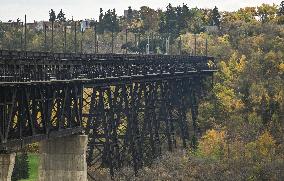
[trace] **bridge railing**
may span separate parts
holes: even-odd
[[[88,79],[126,76],[145,75],[154,74],[173,74],[177,72],[183,72],[183,73],[213,70],[214,66],[210,66],[210,62],[214,65],[214,61],[213,57],[201,56],[175,55],[149,55],[127,54],[85,54],[63,53],[33,52],[29,52],[0,50],[0,82],[21,82],[42,81],[63,80]]]

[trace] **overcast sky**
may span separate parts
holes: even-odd
[[[130,6],[134,9],[138,9],[142,6],[145,5],[155,9],[159,8],[164,9],[170,3],[175,6],[184,3],[190,7],[209,8],[214,8],[215,5],[221,10],[233,11],[238,9],[242,7],[251,6],[257,6],[263,3],[267,3],[271,4],[274,3],[278,5],[280,4],[281,0],[190,0],[132,0],[0,0],[0,21],[16,20],[18,17],[23,20],[24,14],[27,14],[27,18],[28,22],[35,20],[46,20],[49,18],[48,13],[51,8],[55,10],[56,14],[57,14],[61,8],[69,20],[73,16],[77,20],[82,19],[86,19],[97,18],[99,13],[99,8],[103,8],[104,10],[116,8],[118,15],[123,15],[123,10]]]

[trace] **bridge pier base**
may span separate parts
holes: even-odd
[[[39,177],[39,181],[87,181],[87,167],[86,158],[87,140],[88,140],[86,135],[72,135],[72,136],[56,138],[45,140],[41,142],[39,146],[40,156]]]
[[[15,156],[16,154],[14,153],[10,153],[12,154],[0,154],[0,180],[3,181],[11,181],[11,178],[15,162]]]

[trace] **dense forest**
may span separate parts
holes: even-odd
[[[76,49],[86,53],[93,53],[95,45],[99,43],[98,52],[111,52],[112,42],[114,40],[114,53],[122,53],[126,46],[130,53],[144,52],[148,39],[152,41],[151,49],[153,53],[166,53],[165,42],[169,37],[171,54],[192,54],[194,50],[194,41],[196,37],[197,47],[196,54],[205,55],[205,42],[208,41],[208,55],[215,57],[218,71],[214,76],[214,83],[211,93],[200,103],[198,123],[200,135],[197,149],[180,150],[178,154],[167,153],[156,161],[152,166],[143,168],[135,179],[127,167],[117,174],[116,178],[122,180],[282,180],[284,176],[284,1],[277,5],[262,4],[257,7],[245,7],[233,12],[220,12],[217,7],[210,9],[191,8],[185,4],[175,7],[169,4],[165,11],[152,9],[145,6],[135,11],[129,6],[127,16],[119,17],[114,10],[100,11],[99,21],[94,21],[91,28],[77,34],[78,47],[74,48],[74,29],[67,32],[66,52],[72,52]],[[21,42],[23,38],[22,25],[16,26],[10,26],[0,23],[0,48],[7,49],[21,49]],[[74,25],[74,21],[65,19],[65,14],[61,11],[57,16],[53,10],[50,13],[50,21],[54,22],[54,49],[63,52],[64,48],[64,31],[61,27]],[[43,51],[47,47],[51,48],[51,31],[48,29],[46,41],[43,31],[27,29],[27,49]],[[124,40],[128,30],[128,43]],[[101,176],[104,180],[106,176],[102,170]],[[141,42],[137,47],[139,37]]]

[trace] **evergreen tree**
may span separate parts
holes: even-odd
[[[21,179],[20,172],[20,166],[21,168],[20,161],[18,153],[15,158],[15,162],[13,171],[11,179],[13,181],[17,181]]]
[[[284,1],[282,1],[279,7],[278,16],[283,16],[284,14]]]
[[[65,14],[63,13],[62,9],[61,9],[57,16],[57,20],[60,22],[66,22]]]
[[[278,14],[277,12],[278,18],[278,23],[280,24],[284,24],[284,1],[282,1],[279,7]]]
[[[176,20],[177,22],[176,15],[176,11],[174,7],[170,4],[167,6],[166,17],[167,22],[166,20],[167,25],[166,23],[167,32],[173,34],[177,33],[176,32],[176,22],[177,24]]]
[[[119,32],[119,22],[117,16],[116,11],[117,10],[113,9],[112,14],[111,18],[112,16],[112,27],[114,32]]]
[[[187,24],[190,17],[189,9],[187,5],[185,4],[183,4],[182,9],[182,14],[181,21],[183,22],[180,22],[181,29],[183,29],[187,28]]]
[[[55,12],[52,8],[49,13],[49,20],[50,22],[54,22],[56,19],[56,17]]]
[[[100,9],[99,22],[102,22],[103,20],[104,15],[103,14],[103,9],[101,7]]]
[[[142,6],[138,14],[139,14],[139,21],[142,21],[141,26],[140,25],[141,29],[139,30],[144,31],[154,31],[159,30],[159,24],[161,24],[161,16],[165,13],[160,10],[157,11],[151,8],[146,6]]]
[[[161,33],[165,33],[166,31],[166,18],[165,13],[162,13],[160,18],[159,27],[159,32]]]
[[[111,10],[109,9],[103,16],[103,12],[101,8],[101,14],[99,20],[99,24],[98,31],[99,33],[103,33],[105,31],[113,32],[111,31],[118,32],[119,30],[119,22],[117,16],[116,11],[115,9]]]
[[[189,9],[186,4],[183,4],[183,6],[178,6],[176,9],[176,33],[179,34],[183,31],[183,32],[186,31],[189,19],[190,18]]]
[[[97,24],[97,32],[101,34],[104,32],[104,19],[103,10],[101,7],[100,9],[99,22]]]
[[[103,21],[104,23],[104,29],[105,31],[109,31],[109,32],[113,31],[113,24],[112,20],[113,22],[112,13],[110,9],[105,13]]]
[[[197,8],[193,8],[189,10],[187,23],[187,27],[188,31],[196,34],[200,34],[199,33],[204,31],[205,30],[204,28],[205,24],[204,17],[205,16],[203,11],[201,9]],[[212,20],[209,21],[212,22]]]
[[[131,7],[131,6],[128,7],[127,16],[127,20],[130,21],[132,20],[133,16],[133,11]]]
[[[183,16],[182,7],[180,6],[179,5],[176,9],[176,22],[177,20],[176,25],[176,33],[178,33],[178,35],[183,28],[184,26]]]
[[[168,4],[166,12],[162,16],[160,22],[160,33],[169,33],[174,35],[177,34],[177,17],[176,8],[175,8],[170,4]]]
[[[27,179],[29,176],[29,167],[27,151],[26,153],[25,151],[20,154],[18,154],[16,155],[14,169],[12,175],[12,181],[17,181],[21,179]]]
[[[29,176],[29,168],[28,155],[26,151],[24,151],[21,155],[21,167],[22,177],[23,179],[27,179]]]
[[[215,6],[212,12],[212,24],[213,26],[217,26],[220,27],[220,19],[221,17],[217,7]]]

